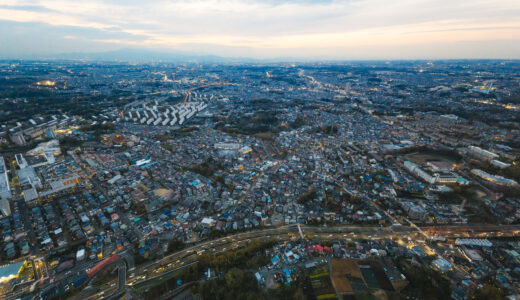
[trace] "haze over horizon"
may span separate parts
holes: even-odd
[[[294,0],[272,1],[247,0],[145,1],[99,0],[70,2],[62,0],[0,0],[0,58],[36,57],[75,52],[81,53],[111,51],[122,49],[141,49],[165,52],[174,51],[204,55],[266,59],[285,57],[304,59],[431,59],[454,58],[493,58],[520,59],[520,1],[508,0],[462,0],[458,1],[438,0]]]

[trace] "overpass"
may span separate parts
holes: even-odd
[[[108,297],[110,300],[110,297],[116,297],[112,299],[115,299],[126,292],[126,284],[127,270],[133,271],[135,267],[135,264],[132,251],[130,250],[126,250],[106,258],[87,271],[88,285],[80,294],[80,298],[86,299],[92,296],[87,294],[93,292],[93,289],[88,288],[93,280],[100,274],[101,274],[109,268],[115,266],[117,271],[118,278],[117,291]]]

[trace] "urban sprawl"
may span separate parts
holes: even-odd
[[[520,61],[458,61],[454,60],[287,64],[139,64],[66,61],[0,61],[0,299],[470,299],[520,299]]]

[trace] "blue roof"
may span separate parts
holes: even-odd
[[[0,267],[0,278],[14,276],[18,274],[18,272],[23,265],[25,261],[21,261],[19,262],[8,265]]]
[[[378,174],[377,177],[382,178],[380,179],[391,181],[391,178],[384,176],[380,174]]]

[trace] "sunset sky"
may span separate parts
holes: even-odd
[[[337,0],[267,0],[202,0],[191,1],[129,0],[92,0],[86,1],[44,0],[0,0],[0,57],[12,57],[77,52],[99,52],[132,48],[143,48],[162,51],[180,51],[198,54],[210,54],[228,57],[274,58],[283,57],[318,59],[485,58],[520,58],[520,0]]]

